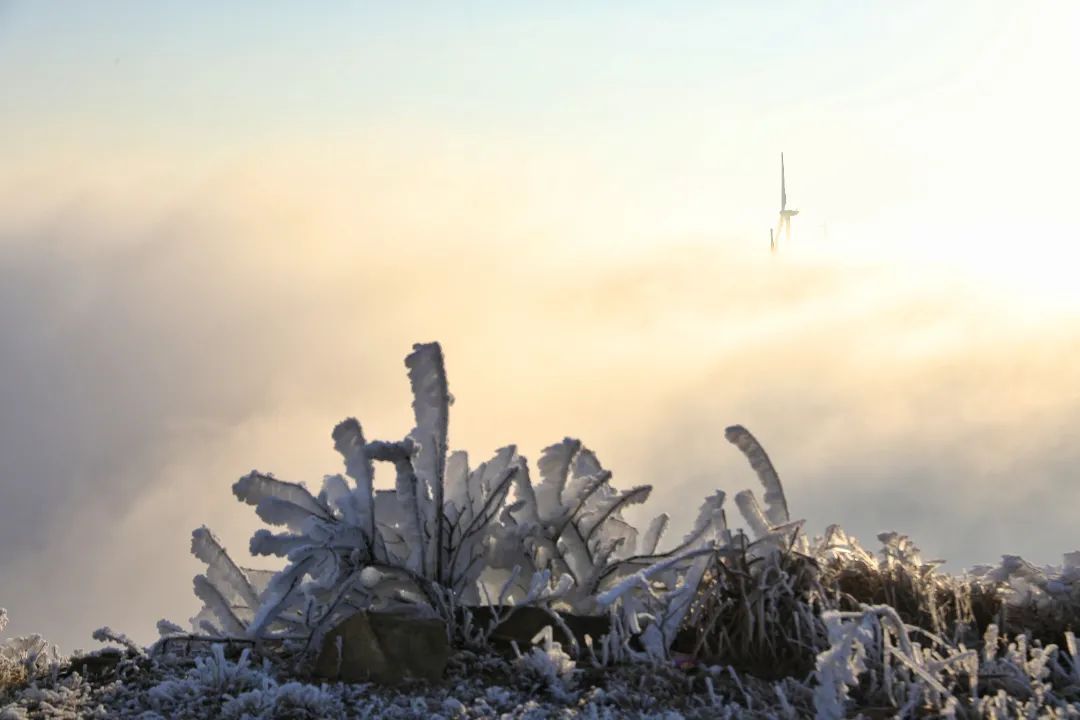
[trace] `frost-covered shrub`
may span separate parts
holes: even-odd
[[[537,678],[553,696],[560,700],[569,701],[574,697],[573,690],[574,678],[577,673],[575,661],[563,649],[560,643],[554,641],[550,625],[539,637],[533,639],[534,646],[523,654],[515,647],[517,654],[515,664],[520,670]],[[537,640],[541,641],[542,645],[535,645]]]
[[[818,564],[801,532],[802,521],[792,522],[778,473],[760,443],[743,426],[731,426],[725,433],[727,439],[744,453],[764,490],[764,510],[749,489],[736,494],[736,503],[750,533],[726,534],[725,541],[708,560],[701,583],[682,626],[677,649],[710,662],[722,662],[769,677],[809,671],[815,654],[825,646],[825,630],[819,616],[826,604]]]
[[[838,608],[845,610],[856,610],[863,605],[888,605],[896,610],[904,621],[960,641],[973,642],[978,638],[977,628],[993,621],[993,592],[987,592],[966,578],[942,574],[937,569],[942,561],[924,561],[919,550],[908,536],[894,532],[881,533],[877,536],[883,546],[876,557],[836,526],[829,526],[824,537],[816,540],[812,552],[823,568],[824,582],[833,594]]]
[[[750,432],[738,425],[727,428],[725,438],[745,454],[764,489],[764,511],[750,489],[736,493],[736,505],[755,539],[751,544],[743,533],[733,535],[727,526],[723,508],[724,494],[721,490],[706,499],[693,530],[676,550],[650,559],[650,564],[598,597],[607,604],[617,597],[628,612],[626,625],[633,634],[640,632],[646,658],[665,657],[680,635],[689,636],[690,645],[679,648],[697,655],[731,655],[731,649],[741,645],[741,662],[746,663],[749,649],[756,655],[777,657],[788,649],[775,642],[771,620],[782,618],[807,627],[806,637],[801,637],[796,626],[793,640],[799,644],[795,657],[813,644],[814,626],[811,591],[794,587],[786,573],[761,572],[762,567],[779,568],[793,548],[806,549],[806,540],[800,535],[802,521],[791,522],[781,482],[766,452]],[[744,638],[738,641],[720,622],[728,622],[731,599],[724,596],[732,588],[727,577],[739,572],[751,583],[736,591],[735,611],[743,614]],[[740,558],[748,566],[757,566],[753,574],[733,568]],[[760,583],[777,582],[781,586],[776,594]],[[638,621],[641,617],[650,621],[643,629]],[[780,596],[791,601],[781,609]],[[603,650],[610,650],[610,638]]]
[[[367,441],[358,421],[349,418],[333,429],[334,446],[344,459],[345,474],[326,476],[320,492],[255,471],[240,479],[232,488],[239,499],[254,506],[259,518],[283,531],[259,530],[250,541],[252,554],[281,556],[287,564],[271,576],[239,567],[206,527],[193,532],[192,552],[207,564],[207,572],[195,578],[195,590],[205,607],[193,620],[194,629],[210,637],[307,638],[309,648],[322,631],[359,609],[409,608],[443,617],[456,635],[467,634],[457,625],[463,608],[497,600],[497,606],[535,604],[548,608],[555,624],[561,622],[555,610],[596,614],[614,606],[635,633],[651,624],[651,654],[664,655],[703,575],[705,554],[719,545],[724,532],[722,491],[706,499],[695,527],[674,549],[658,551],[668,516],[660,515],[642,535],[622,517],[624,509],[649,497],[649,485],[619,492],[611,483],[611,474],[580,441],[568,438],[545,449],[539,462],[540,482],[533,486],[526,461],[512,445],[498,450],[493,458],[473,469],[465,452],[448,452],[449,393],[441,348],[436,343],[417,345],[405,361],[413,394],[415,428],[400,442]],[[394,464],[394,489],[376,490],[372,481],[375,461]],[[163,621],[162,636],[181,636],[180,627]]]
[[[201,527],[192,532],[191,553],[207,565],[207,572],[194,578],[195,595],[205,604],[202,610],[192,621],[195,630],[213,637],[244,636],[262,603],[262,598],[270,581],[274,576],[273,572],[241,568],[233,561],[219,541],[207,527]],[[184,634],[183,628],[161,620],[158,627],[162,637]],[[300,628],[300,623],[287,617],[276,622],[274,629],[281,631]]]
[[[34,634],[0,641],[0,691],[35,681],[40,678],[54,674],[63,658],[59,651],[58,647],[44,640],[40,635]],[[0,632],[4,629],[9,621],[6,610],[0,608]]]
[[[978,604],[984,608],[982,613],[977,613],[999,624],[1003,631],[1012,634],[1027,632],[1046,643],[1061,642],[1062,628],[1080,629],[1080,552],[1064,553],[1062,565],[1037,567],[1014,555],[1005,555],[996,567],[976,566],[969,573],[973,596],[992,599]]]
[[[218,696],[226,694],[234,696],[240,693],[265,687],[272,679],[271,669],[268,664],[258,668],[251,664],[250,650],[244,650],[239,659],[235,662],[226,658],[224,644],[214,644],[209,654],[194,657],[194,666],[183,677],[158,684],[148,692],[157,709],[167,710],[173,707],[191,705],[207,695]]]
[[[526,468],[515,477],[516,501],[501,514],[501,529],[492,548],[487,581],[508,577],[514,568],[523,568],[517,588],[523,592],[525,579],[546,569],[555,577],[571,577],[573,586],[559,596],[558,604],[577,614],[592,614],[605,609],[598,596],[633,573],[712,542],[723,527],[722,509],[723,493],[708,499],[694,528],[676,548],[660,553],[657,549],[669,522],[664,513],[655,518],[643,535],[622,517],[624,508],[647,501],[652,488],[645,484],[620,493],[611,483],[612,473],[604,469],[594,453],[577,440],[570,438],[544,449],[538,464],[541,480],[533,486]],[[676,566],[685,571],[685,562]]]
[[[234,493],[270,525],[285,527],[284,532],[258,531],[250,541],[252,554],[285,557],[286,567],[266,579],[239,568],[208,531],[196,531],[192,551],[208,564],[208,573],[196,578],[196,592],[206,605],[195,621],[198,629],[220,636],[304,637],[361,608],[422,607],[452,620],[454,604],[478,600],[477,580],[484,567],[495,516],[502,509],[513,478],[525,465],[513,447],[502,448],[491,461],[470,470],[465,453],[447,454],[448,409],[451,402],[439,345],[417,345],[406,360],[414,397],[415,428],[405,439],[395,442],[367,442],[355,418],[340,423],[333,431],[334,446],[344,458],[346,475],[327,476],[317,497],[300,484],[283,481],[255,470],[234,484]],[[375,491],[373,483],[375,460],[393,463],[396,472],[395,489]]]
[[[855,707],[891,708],[897,718],[918,716],[1007,718],[1020,717],[1080,717],[1080,689],[1075,642],[1068,632],[1064,652],[1055,644],[1030,643],[1023,634],[1008,643],[1001,638],[996,625],[990,625],[983,638],[981,651],[960,646],[915,626],[905,624],[893,608],[886,606],[866,606],[859,612],[848,613],[831,611],[822,614],[828,629],[830,646],[816,658],[814,703],[817,719],[846,718]]]
[[[293,681],[280,684],[271,683],[264,687],[243,692],[236,696],[228,698],[221,706],[221,717],[225,720],[273,720],[284,717],[297,720],[318,720],[346,716],[345,707],[340,694],[332,692],[325,686],[319,686]]]
[[[707,571],[677,648],[712,662],[723,662],[764,677],[781,677],[787,675],[804,675],[812,666],[814,654],[826,644],[825,629],[820,617],[822,609],[828,606],[817,563],[811,557],[794,551],[761,550],[761,541],[753,543],[736,543],[717,554]]]
[[[336,718],[345,716],[344,704],[340,693],[330,691],[327,686],[290,681],[279,681],[267,660],[257,667],[251,660],[250,650],[244,650],[236,661],[227,659],[224,644],[213,644],[208,654],[196,656],[193,667],[182,673],[175,673],[141,692],[144,703],[155,717],[218,717],[224,720],[258,720],[284,717],[301,719]]]
[[[828,589],[839,609],[856,610],[863,605],[888,605],[896,610],[905,622],[951,638],[955,642],[977,643],[982,632],[993,622],[1010,635],[1027,633],[1045,643],[1061,642],[1063,629],[1080,627],[1080,552],[1065,553],[1062,565],[1037,567],[1015,555],[1005,555],[997,566],[980,565],[958,576],[937,571],[941,561],[924,561],[919,550],[907,536],[896,532],[880,533],[877,538],[883,545],[876,556],[862,548],[857,541],[836,526],[830,526],[824,537],[814,541],[810,554],[816,558],[822,569],[822,582]]]

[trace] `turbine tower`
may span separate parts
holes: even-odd
[[[786,206],[787,199],[786,194],[786,183],[783,153],[781,153],[781,205],[779,218],[777,227],[775,231],[770,231],[770,248],[774,253],[777,249],[777,245],[782,231],[784,232],[786,241],[790,242],[791,226],[791,218],[800,212],[797,210],[789,210]]]

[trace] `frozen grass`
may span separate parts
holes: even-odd
[[[549,718],[786,718],[897,717],[1080,717],[1080,665],[1071,625],[1052,626],[1053,621],[1074,617],[1074,565],[1039,569],[1006,558],[1000,566],[960,577],[938,573],[907,543],[885,534],[881,551],[873,556],[836,530],[829,535],[798,550],[758,541],[716,556],[675,647],[674,661],[604,665],[587,656],[572,657],[548,636],[513,659],[488,651],[460,650],[453,656],[444,683],[393,688],[311,682],[280,663],[238,645],[173,643],[148,654],[129,647],[91,673],[78,661],[63,661],[41,638],[9,640],[0,649],[0,720],[19,718]],[[1030,632],[1003,632],[997,623],[980,624],[974,604],[993,600],[996,620],[1005,617],[1015,628],[1026,617],[1037,618],[1043,639]],[[122,635],[101,631],[99,637],[124,646]]]
[[[234,659],[227,658],[220,645],[213,652],[193,659],[176,656],[124,658],[106,677],[90,681],[75,674],[59,676],[48,682],[27,686],[10,693],[0,715],[3,720],[34,717],[65,718],[220,718],[229,720],[283,718],[398,718],[402,719],[457,718],[666,718],[765,717],[759,712],[750,712],[743,704],[752,696],[763,711],[776,693],[767,685],[749,678],[743,683],[722,668],[685,672],[669,667],[628,666],[575,671],[566,657],[548,655],[554,648],[536,648],[517,663],[493,654],[461,651],[452,658],[446,681],[437,685],[415,685],[394,689],[365,685],[303,683],[278,673],[272,665],[255,662],[247,652]],[[804,706],[810,696],[802,692]]]
[[[812,669],[814,656],[826,643],[825,629],[820,617],[821,610],[830,605],[819,565],[813,558],[793,550],[756,553],[754,545],[736,544],[717,553],[699,590],[690,614],[675,647],[701,660],[726,664],[762,677],[803,676]]]
[[[23,637],[13,638],[0,642],[0,700],[7,690],[47,678],[57,671],[61,658],[58,649],[37,634]],[[5,609],[0,608],[0,633],[4,630],[8,622],[8,616]]]

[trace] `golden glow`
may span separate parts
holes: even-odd
[[[442,341],[455,397],[450,442],[479,458],[512,441],[530,457],[567,434],[583,437],[625,485],[656,484],[652,506],[685,525],[700,497],[718,487],[734,492],[754,482],[742,459],[721,441],[726,424],[745,423],[763,440],[783,475],[793,509],[815,532],[835,521],[868,538],[884,528],[910,532],[929,552],[967,564],[1012,551],[1046,562],[1074,542],[1075,456],[1063,430],[1079,424],[1080,242],[1075,224],[1079,58],[1073,40],[1080,3],[970,12],[957,5],[903,3],[873,13],[852,5],[826,19],[815,9],[785,20],[792,46],[776,53],[773,11],[715,5],[705,20],[633,9],[536,19],[513,11],[490,27],[426,15],[384,24],[267,15],[267,28],[190,21],[215,54],[155,14],[142,19],[154,32],[92,33],[70,21],[66,35],[0,25],[0,260],[8,438],[29,459],[17,470],[35,508],[80,506],[79,525],[56,519],[47,544],[1,568],[31,583],[14,600],[34,630],[76,647],[48,624],[76,615],[147,638],[154,620],[191,613],[187,530],[207,522],[236,550],[245,547],[254,518],[229,495],[229,483],[254,466],[309,483],[338,468],[328,435],[335,421],[357,414],[372,437],[397,438],[411,427],[402,358],[414,341]],[[771,257],[767,230],[777,217],[780,151],[785,151],[794,236]],[[96,563],[72,562],[70,547],[93,540]],[[1014,509],[1029,502],[1042,508],[1038,529]],[[83,427],[76,441],[57,441],[55,427]],[[160,546],[140,542],[164,526],[173,535]],[[88,540],[85,527],[115,527],[115,533]],[[141,575],[138,593],[87,589],[123,587]],[[27,3],[15,15],[57,12]],[[55,472],[42,457],[68,461]]]

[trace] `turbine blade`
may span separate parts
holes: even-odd
[[[781,194],[781,212],[786,209],[786,184],[784,164],[783,153],[781,153],[781,183],[782,187]]]

